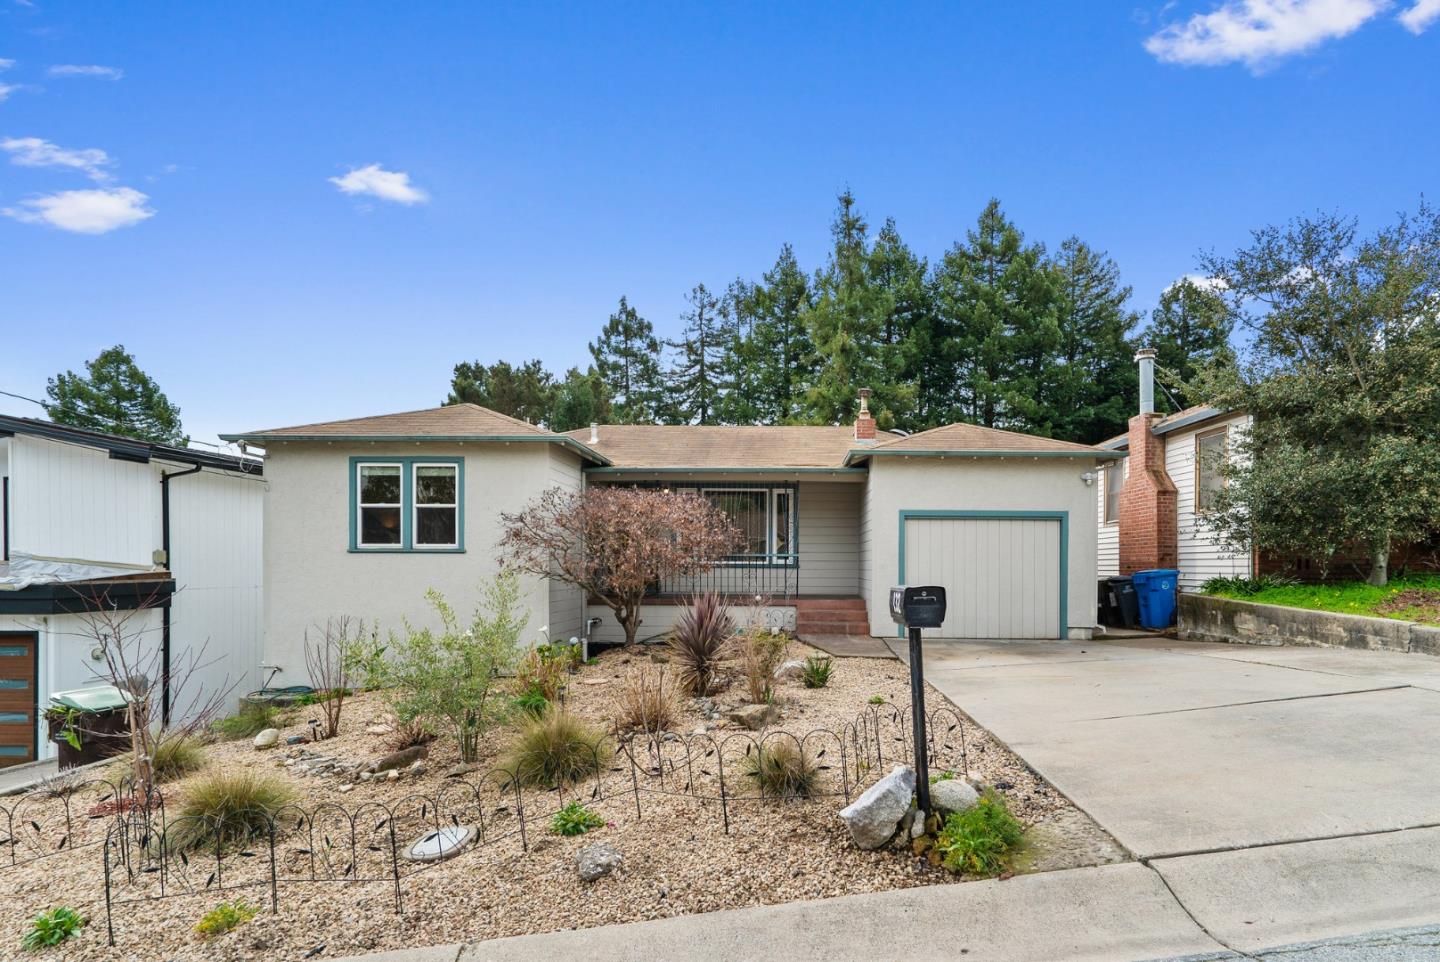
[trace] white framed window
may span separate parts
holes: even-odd
[[[459,517],[459,473],[457,464],[414,462],[412,468],[413,514],[412,518],[413,546],[418,549],[435,548],[454,548],[458,546]]]
[[[356,464],[356,548],[399,548],[404,542],[403,519],[403,466],[396,463],[369,463],[361,462]]]
[[[734,565],[757,564],[796,564],[794,494],[791,488],[754,487],[750,488],[701,488],[701,496],[726,515],[742,534],[742,546],[736,556],[726,563]]]
[[[1216,497],[1226,486],[1223,472],[1226,455],[1228,431],[1225,427],[1196,436],[1195,509],[1196,513],[1205,513],[1213,509]]]
[[[1102,471],[1104,490],[1104,523],[1118,523],[1120,514],[1120,499],[1124,484],[1125,458],[1109,462]]]

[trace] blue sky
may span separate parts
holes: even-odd
[[[1249,229],[1318,208],[1342,208],[1372,228],[1440,187],[1440,0],[1202,0],[1188,3],[688,4],[75,3],[0,0],[0,390],[41,398],[46,378],[122,341],[178,404],[193,436],[432,406],[443,398],[456,360],[540,357],[555,369],[585,362],[588,341],[623,294],[668,334],[692,285],[760,275],[788,240],[810,270],[823,262],[836,192],[849,186],[874,224],[892,215],[909,244],[934,259],[963,234],[992,194],[1031,238],[1053,245],[1072,233],[1112,254],[1143,311],[1175,277],[1193,271],[1196,250],[1241,245]],[[0,412],[35,415],[36,406],[0,396]]]

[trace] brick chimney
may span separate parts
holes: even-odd
[[[1134,359],[1140,364],[1140,413],[1128,421],[1128,469],[1120,495],[1119,566],[1121,574],[1131,574],[1140,570],[1178,567],[1176,488],[1165,469],[1165,442],[1153,433],[1153,427],[1162,417],[1154,412],[1154,374],[1155,350],[1146,348],[1139,351]]]
[[[868,401],[872,394],[871,389],[862,387],[859,391],[860,407],[858,415],[854,425],[854,436],[857,441],[874,441],[876,437],[876,423],[868,408]]]

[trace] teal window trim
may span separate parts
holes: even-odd
[[[898,556],[898,584],[906,584],[905,558],[906,538],[906,521],[913,519],[1019,519],[1056,520],[1060,523],[1059,560],[1058,623],[1061,641],[1068,638],[1068,544],[1069,512],[1037,510],[951,510],[901,509],[899,513]],[[897,627],[897,636],[904,637],[904,627]]]
[[[351,456],[349,460],[349,538],[348,551],[357,554],[376,554],[399,553],[425,555],[432,554],[465,553],[465,459],[461,457],[422,457]],[[413,544],[413,528],[415,511],[414,488],[415,467],[430,465],[454,466],[456,470],[456,544],[452,546],[426,546]],[[398,546],[386,545],[366,546],[359,543],[359,469],[361,465],[395,465],[401,467],[401,503],[400,508],[401,542]]]

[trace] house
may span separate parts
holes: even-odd
[[[26,418],[0,416],[0,767],[55,756],[40,718],[51,693],[99,684],[96,641],[87,634],[87,615],[98,603],[118,611],[135,611],[130,627],[162,668],[162,714],[180,717],[202,690],[217,694],[239,686],[260,687],[257,671],[261,659],[262,461],[157,444]],[[189,666],[198,654],[201,667],[178,691],[164,685],[164,665]]]
[[[745,551],[706,575],[658,588],[642,614],[641,638],[666,633],[683,599],[698,591],[716,590],[739,600],[768,597],[771,615],[807,633],[894,635],[887,602],[889,586],[899,582],[943,584],[950,592],[950,615],[936,636],[997,638],[1088,638],[1095,621],[1095,471],[1118,454],[1093,447],[957,423],[910,436],[878,432],[862,392],[861,413],[854,425],[753,427],[600,425],[561,435],[471,404],[225,436],[266,448],[265,575],[266,661],[282,667],[282,683],[303,682],[305,633],[329,615],[349,614],[395,629],[427,619],[424,591],[437,588],[463,613],[474,604],[478,583],[496,574],[501,513],[516,511],[547,488],[621,483],[694,488],[725,510],[748,539]],[[571,589],[533,577],[521,586],[532,633],[545,625],[551,638],[579,635],[589,619],[599,619],[594,640],[620,640],[611,612]]]
[[[1178,569],[1180,590],[1195,591],[1211,577],[1250,576],[1257,563],[1252,551],[1234,551],[1222,543],[1206,520],[1207,500],[1225,484],[1220,467],[1250,423],[1248,415],[1199,405],[1166,416],[1154,412],[1154,350],[1144,349],[1137,354],[1141,384],[1139,413],[1129,420],[1127,433],[1102,443],[1100,447],[1123,456],[1103,467],[1097,493],[1097,575],[1102,578],[1156,568]]]

